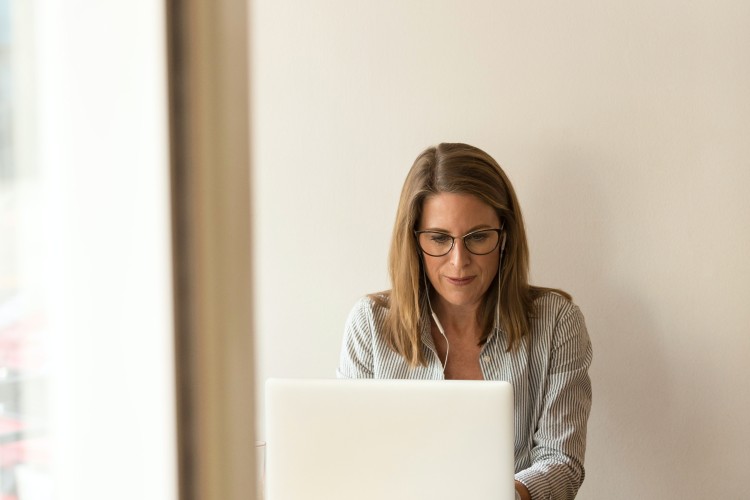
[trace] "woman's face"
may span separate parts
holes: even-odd
[[[428,197],[424,202],[418,230],[438,231],[457,238],[449,254],[439,257],[435,257],[422,253],[427,275],[437,295],[436,300],[442,302],[442,306],[474,309],[479,306],[484,295],[498,272],[500,245],[487,255],[476,255],[469,252],[466,248],[461,237],[471,232],[482,229],[496,229],[500,227],[500,222],[494,209],[473,195],[446,193],[441,193]]]

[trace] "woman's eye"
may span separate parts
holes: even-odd
[[[435,243],[442,244],[447,243],[449,242],[451,238],[449,236],[440,234],[433,234],[431,237],[431,241]]]
[[[478,234],[473,234],[468,236],[468,239],[473,242],[477,242],[477,243],[485,241],[489,236],[485,233],[476,233]]]

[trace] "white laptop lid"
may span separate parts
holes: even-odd
[[[513,411],[512,387],[508,382],[485,381],[339,380],[313,380],[271,379],[266,382],[266,478],[267,500],[514,500]]]

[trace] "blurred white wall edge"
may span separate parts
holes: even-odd
[[[169,183],[164,2],[122,0],[65,2],[52,0],[33,2],[37,128],[37,160],[44,182],[48,229],[46,265],[52,350],[50,399],[54,498],[60,500],[177,499],[169,207]]]

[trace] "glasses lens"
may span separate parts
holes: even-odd
[[[493,230],[485,230],[481,231],[477,231],[465,236],[464,241],[467,249],[474,254],[481,255],[490,253],[497,247],[499,240],[499,231]]]
[[[418,234],[418,238],[419,244],[422,250],[429,255],[436,256],[441,256],[447,254],[451,249],[453,242],[453,238],[449,235],[437,232],[423,232]]]

